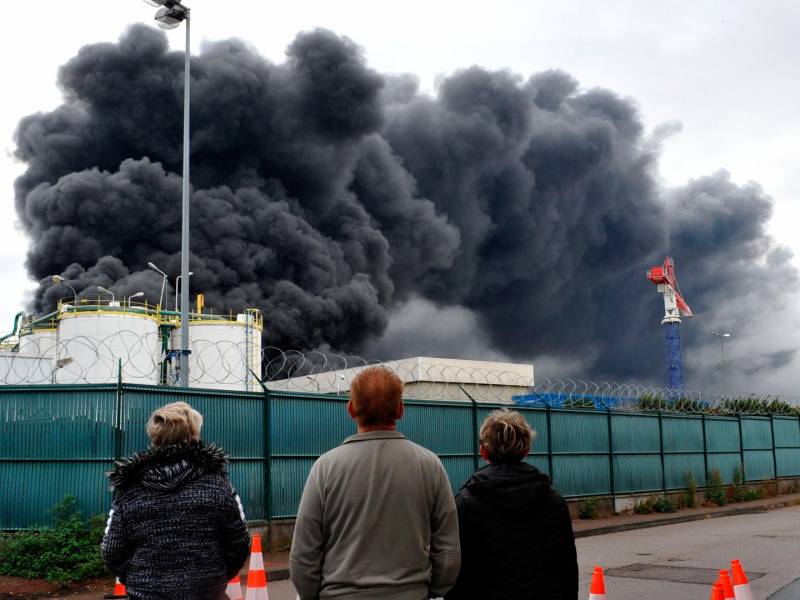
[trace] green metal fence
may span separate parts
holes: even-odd
[[[316,458],[355,431],[345,409],[346,398],[319,394],[222,392],[119,384],[101,385],[0,387],[0,529],[21,528],[48,523],[48,509],[66,494],[76,495],[85,513],[106,512],[111,499],[104,474],[116,459],[147,447],[144,423],[155,407],[180,399],[187,400],[205,416],[203,439],[222,445],[231,456],[231,477],[241,496],[249,519],[293,517],[308,471]],[[556,485],[566,497],[653,492],[684,488],[690,469],[700,487],[714,468],[729,482],[740,464],[748,482],[800,476],[800,422],[796,416],[748,416],[734,417],[518,407],[538,433],[528,461],[552,476]],[[478,465],[476,427],[496,405],[410,400],[398,428],[412,440],[439,454],[455,491]]]

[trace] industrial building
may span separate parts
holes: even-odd
[[[534,365],[525,364],[427,357],[416,357],[364,365],[345,369],[315,372],[313,366],[309,367],[309,373],[269,382],[267,386],[272,390],[316,392],[340,394],[347,393],[355,376],[368,366],[382,366],[395,372],[404,384],[404,398],[448,400],[502,401],[511,403],[512,396],[527,393],[534,385]],[[302,373],[305,365],[300,365],[296,369]]]
[[[180,312],[163,310],[159,306],[125,300],[79,299],[71,302],[60,301],[55,312],[39,317],[19,314],[15,320],[13,332],[0,339],[0,385],[41,384],[114,383],[120,380],[126,383],[154,385],[173,385],[177,382]],[[259,309],[247,309],[244,313],[223,315],[204,312],[203,297],[199,294],[196,311],[190,312],[189,331],[189,386],[210,389],[257,391],[261,388],[254,374],[261,373],[261,338],[263,319]]]

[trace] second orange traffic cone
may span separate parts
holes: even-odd
[[[724,594],[722,586],[720,583],[715,583],[712,588],[711,594],[710,596],[710,600],[724,600]]]
[[[228,582],[226,590],[226,600],[243,600],[241,585],[241,581],[239,575],[238,575]]]
[[[606,595],[604,581],[603,571],[601,567],[595,565],[590,587],[589,600],[606,600]]]
[[[267,579],[263,559],[261,541],[260,535],[254,534],[252,542],[250,563],[247,581],[246,600],[269,600],[267,588]]]
[[[747,578],[739,560],[733,560],[731,564],[731,569],[733,576],[733,589],[736,600],[754,600],[754,597],[750,588]]]

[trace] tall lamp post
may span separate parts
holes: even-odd
[[[189,353],[189,263],[189,197],[190,163],[189,157],[190,145],[190,9],[177,0],[144,0],[147,4],[159,8],[155,16],[158,26],[164,29],[175,29],[184,21],[186,26],[185,44],[183,134],[182,212],[181,245],[181,275],[184,284],[181,289],[180,334],[180,360],[179,385],[188,387]]]
[[[725,364],[724,343],[726,338],[731,338],[731,333],[725,333],[714,331],[711,334],[718,337],[720,341],[721,355],[721,372],[724,373],[725,369]]]
[[[62,284],[68,287],[73,293],[74,300],[74,304],[77,304],[77,293],[74,287],[69,284],[61,275],[52,275],[52,282],[58,284]]]
[[[175,283],[175,310],[178,311],[179,301],[179,297],[178,297],[182,275],[177,275]],[[191,277],[194,273],[191,271],[189,271],[188,276]]]

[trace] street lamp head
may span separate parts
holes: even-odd
[[[155,19],[160,28],[169,30],[177,28],[188,16],[188,9],[179,5],[170,8],[165,6],[161,8],[156,12]]]
[[[152,262],[147,262],[147,266],[153,270],[166,277],[166,274],[157,266]]]
[[[103,292],[108,294],[112,294],[112,292],[104,287],[100,286],[97,286],[98,291]]]
[[[145,295],[143,291],[140,291],[134,294],[129,297],[129,300],[135,298],[141,297]]]
[[[62,276],[58,275],[53,275],[52,278],[52,282],[55,283],[62,283],[64,282],[64,278]]]
[[[180,4],[179,0],[142,0],[147,4],[154,7],[165,7],[170,8]]]
[[[729,333],[726,333],[722,334],[722,337],[726,338],[730,338],[731,336],[731,334]]]

